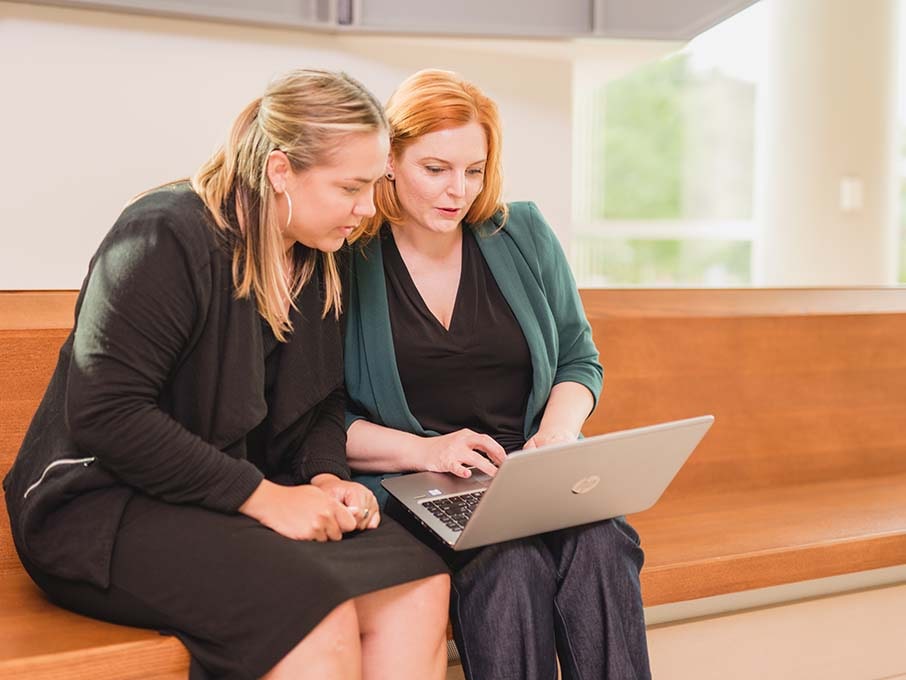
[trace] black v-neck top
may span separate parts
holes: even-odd
[[[409,409],[423,428],[444,434],[465,428],[490,435],[508,451],[520,449],[525,444],[524,429],[525,410],[532,383],[531,356],[521,328],[488,267],[471,230],[463,228],[461,275],[449,330],[431,313],[417,289],[401,256],[389,228],[382,230],[384,240],[382,249],[390,318],[397,366]]]

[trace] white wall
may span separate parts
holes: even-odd
[[[190,175],[222,140],[235,114],[275,76],[299,65],[345,70],[361,80],[384,101],[403,78],[423,67],[451,68],[474,80],[499,102],[504,121],[505,196],[508,200],[531,199],[539,204],[564,242],[570,237],[573,185],[588,180],[582,148],[573,153],[574,132],[590,124],[583,103],[591,82],[597,84],[680,46],[675,43],[636,41],[532,41],[337,35],[0,2],[0,264],[0,289],[78,288],[91,254],[125,202],[140,191],[172,179]],[[763,139],[759,215],[764,233],[755,257],[756,284],[845,285],[893,282],[895,267],[894,181],[887,170],[895,148],[891,114],[877,111],[894,100],[896,89],[890,14],[891,0],[877,2],[873,35],[864,21],[847,50],[830,50],[841,23],[813,22],[803,3],[782,7],[797,20],[773,38],[775,72],[801,64],[813,64],[811,75],[781,79],[768,101],[774,112]],[[844,215],[839,210],[839,178],[852,174],[864,180],[864,208]],[[835,0],[836,17],[856,10],[845,0]],[[850,58],[872,45],[875,62]],[[811,12],[824,15],[825,5],[819,0],[807,0]]]
[[[450,68],[477,82],[499,104],[504,122],[505,198],[535,200],[556,228],[569,228],[571,165],[571,59],[557,44],[321,34],[0,2],[0,182],[3,210],[0,219],[0,289],[79,288],[91,254],[127,200],[136,193],[169,180],[190,175],[224,137],[234,116],[276,75],[299,66],[345,70],[368,86],[384,101],[403,78],[423,67]]]
[[[897,217],[899,181],[895,167],[899,157],[896,106],[900,75],[897,71],[899,0],[874,0],[857,4],[849,0],[768,0],[767,9],[771,46],[767,79],[761,93],[758,212],[762,235],[754,260],[755,282],[762,285],[884,285],[896,282],[899,236]],[[855,186],[855,200],[840,201],[842,182]]]

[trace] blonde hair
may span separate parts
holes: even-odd
[[[235,120],[227,142],[200,168],[191,180],[192,187],[205,203],[218,228],[232,237],[232,276],[237,298],[246,298],[253,294],[259,312],[281,342],[292,329],[288,307],[311,278],[321,258],[325,292],[324,317],[332,310],[337,318],[341,311],[342,284],[334,254],[293,247],[291,276],[286,276],[286,256],[276,206],[277,197],[267,175],[268,157],[275,150],[284,151],[294,172],[299,172],[330,161],[331,152],[339,146],[346,135],[387,130],[388,126],[379,102],[366,88],[346,74],[304,69],[293,71],[272,83],[263,95],[249,104]]]
[[[407,147],[423,135],[440,130],[476,122],[483,128],[487,141],[487,155],[483,186],[464,219],[467,224],[477,224],[500,212],[506,220],[507,206],[501,202],[502,184],[501,149],[502,137],[500,117],[496,104],[477,87],[453,72],[434,69],[425,69],[412,75],[401,84],[388,101],[385,112],[390,125],[391,153],[394,159],[398,159]],[[356,232],[355,237],[372,238],[386,221],[398,225],[402,220],[402,210],[394,183],[382,177],[375,186],[376,214],[365,220]]]

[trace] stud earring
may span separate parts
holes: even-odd
[[[387,172],[385,176],[387,180],[392,181],[394,181],[395,176],[394,173],[390,172]]]

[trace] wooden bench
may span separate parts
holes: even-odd
[[[641,534],[647,559],[641,578],[647,607],[906,563],[906,449],[906,289],[807,290],[587,290],[582,294],[606,370],[604,396],[585,430],[587,434],[712,412],[716,424],[655,508],[630,518]],[[26,577],[13,550],[3,504],[0,521],[0,678],[153,678],[169,680],[186,677],[189,657],[179,642],[152,632],[97,622],[52,606]],[[73,292],[0,292],[0,473],[8,469],[45,387],[72,320]]]
[[[713,427],[654,509],[629,518],[641,535],[647,558],[642,577],[645,606],[684,601],[751,589],[906,564],[906,289],[603,290],[582,292],[605,369],[605,392],[585,431],[596,433],[707,413],[716,415]]]
[[[174,680],[187,677],[189,656],[179,640],[151,631],[109,624],[68,612],[49,603],[23,570],[12,546],[4,497],[0,512],[0,661],[0,677],[5,679],[56,680],[62,678],[92,680]],[[14,459],[32,416],[43,394],[57,359],[59,349],[71,329],[75,293],[67,292],[0,293],[0,476],[5,476]]]

